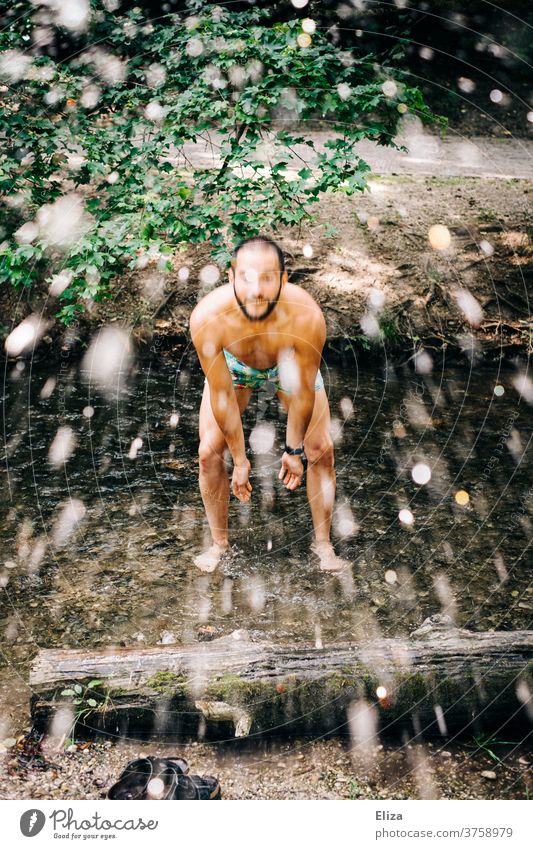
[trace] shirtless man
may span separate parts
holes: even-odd
[[[259,236],[243,242],[235,249],[228,274],[230,282],[211,291],[195,307],[190,318],[191,337],[206,377],[199,416],[199,484],[212,538],[212,545],[195,559],[195,564],[204,571],[213,572],[228,546],[228,517],[229,485],[224,456],[227,447],[233,460],[231,491],[242,503],[251,499],[250,463],[246,455],[241,416],[255,387],[268,379],[275,382],[278,396],[288,413],[285,448],[278,477],[289,491],[295,490],[302,482],[304,471],[302,453],[307,459],[307,489],[315,535],[311,548],[318,557],[321,569],[336,571],[347,567],[347,562],[336,556],[329,538],[335,492],[334,451],[329,429],[330,414],[328,401],[319,367],[326,336],[325,320],[319,307],[312,297],[301,288],[288,282],[283,253],[276,242]]]

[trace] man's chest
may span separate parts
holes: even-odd
[[[246,337],[229,334],[224,343],[223,347],[245,364],[258,369],[266,369],[277,365],[281,354],[292,347],[293,340],[290,334],[278,332],[265,332]]]

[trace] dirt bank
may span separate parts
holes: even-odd
[[[336,351],[352,344],[361,351],[378,349],[410,355],[421,345],[429,350],[495,359],[532,352],[531,302],[533,298],[533,222],[530,199],[533,184],[530,180],[389,175],[371,178],[371,191],[362,196],[330,195],[318,204],[318,220],[296,232],[275,233],[286,251],[291,281],[308,289],[322,306],[327,320],[329,345]],[[157,270],[157,256],[149,258],[145,267],[116,278],[111,287],[111,299],[87,304],[87,312],[68,330],[68,339],[82,350],[99,325],[114,321],[130,328],[141,347],[158,335],[162,350],[187,340],[188,314],[207,288],[198,276],[210,258],[207,246],[175,254],[171,273]],[[4,319],[3,336],[28,313],[34,311],[52,318],[56,304],[47,296],[27,289],[20,294],[4,286],[0,304]],[[65,328],[54,320],[36,354],[49,357],[64,339]],[[451,235],[450,248],[435,251],[428,241],[428,230],[433,224],[445,224]],[[482,312],[472,325],[471,303],[458,304],[456,290],[466,290],[477,300]],[[190,269],[185,281],[183,268]],[[369,308],[369,297],[377,306]]]

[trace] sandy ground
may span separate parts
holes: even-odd
[[[277,234],[287,254],[290,280],[309,290],[325,312],[329,341],[352,342],[364,348],[371,344],[412,352],[414,342],[436,351],[448,346],[462,350],[472,335],[484,350],[496,356],[520,349],[531,352],[531,304],[533,297],[533,231],[529,197],[533,183],[526,180],[385,176],[372,178],[370,193],[349,198],[336,194],[320,201],[317,221],[299,232]],[[97,306],[92,320],[133,322],[140,332],[187,336],[188,314],[203,292],[198,275],[210,258],[206,249],[176,258],[176,269],[163,281],[155,270],[134,273],[126,280],[117,281],[114,300]],[[377,294],[384,302],[378,317],[383,329],[380,339],[369,342],[361,323],[369,313],[369,300]],[[482,316],[478,327],[471,327],[470,318],[458,303],[456,292],[465,289],[478,301]],[[451,246],[445,251],[434,251],[428,240],[428,231],[435,224],[444,224],[451,233]],[[177,271],[186,264],[192,270],[186,286],[178,280]],[[312,245],[313,257],[303,256],[304,245]],[[150,293],[159,286],[157,299]],[[329,236],[331,225],[337,232]]]
[[[533,281],[533,222],[530,197],[533,180],[385,175],[372,178],[369,192],[349,198],[342,195],[325,196],[317,206],[318,220],[296,231],[275,233],[286,252],[290,280],[309,290],[324,310],[328,327],[328,342],[333,345],[353,344],[362,350],[372,346],[411,354],[418,345],[433,351],[470,351],[472,347],[492,358],[531,352]],[[199,279],[200,270],[210,261],[207,246],[175,254],[172,272],[157,271],[157,258],[145,268],[119,277],[111,284],[112,299],[90,304],[79,322],[71,327],[68,334],[81,349],[99,325],[116,322],[130,328],[137,342],[152,343],[154,335],[184,342],[188,337],[188,317],[197,300],[206,292]],[[0,299],[3,315],[9,315],[15,324],[31,311],[53,316],[53,302],[26,291],[19,295],[5,287]],[[49,357],[64,339],[64,328],[55,321],[36,353]],[[450,248],[440,251],[431,247],[427,233],[434,224],[446,225],[451,235]],[[475,298],[480,312],[474,321],[458,294],[466,292]],[[376,314],[381,326],[378,337],[369,340],[365,317]],[[377,314],[369,304],[376,296],[384,302]],[[184,266],[191,270],[185,283],[177,275]],[[302,254],[306,244],[312,247],[312,257]],[[4,336],[12,328],[4,324]]]
[[[0,764],[0,797],[6,799],[101,799],[130,760],[148,755],[162,757],[179,755],[187,759],[192,773],[217,776],[225,799],[527,799],[533,795],[533,749],[513,746],[492,746],[498,761],[476,745],[458,746],[437,741],[423,744],[381,745],[365,753],[350,753],[345,743],[335,738],[257,748],[253,751],[215,747],[198,743],[176,746],[161,746],[156,743],[122,743],[98,742],[83,749],[65,752],[52,749],[44,753],[49,769],[39,768],[39,758],[29,767],[20,767],[16,747],[3,754]]]

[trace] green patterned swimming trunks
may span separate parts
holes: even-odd
[[[277,365],[266,369],[258,369],[247,365],[243,363],[226,349],[223,349],[225,358],[232,377],[234,388],[246,388],[244,387],[256,388],[266,381],[269,381],[274,384],[277,390],[281,390],[287,394],[291,394],[290,388],[286,386],[281,386],[279,373]],[[323,380],[320,370],[317,373],[315,384],[315,391],[321,390],[324,386]]]

